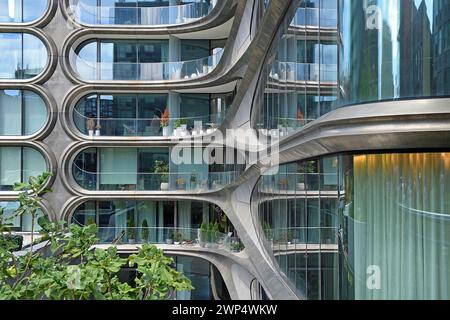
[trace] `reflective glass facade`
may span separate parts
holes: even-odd
[[[36,92],[25,90],[4,89],[0,91],[0,136],[11,136],[32,135],[44,126],[48,116],[47,107],[42,98]]]
[[[450,46],[449,19],[450,5],[448,1],[436,0],[370,0],[366,1],[350,0],[340,0],[340,32],[341,36],[339,85],[340,89],[340,105],[346,105],[383,100],[422,97],[444,96],[450,94],[450,73],[448,58]]]
[[[199,19],[207,15],[212,9],[215,1],[204,0],[171,1],[127,0],[69,0],[70,6],[76,17],[79,21],[85,24],[96,25],[144,25],[148,26],[169,25],[188,23]]]
[[[203,159],[208,158],[213,152],[220,152],[212,149],[192,148],[179,148],[174,151],[170,148],[138,148],[128,147],[124,148],[110,147],[85,149],[77,155],[72,165],[72,171],[75,181],[83,188],[87,190],[158,191],[183,191],[187,190],[206,191],[219,189],[235,181],[243,169],[243,165],[209,164]]]
[[[0,65],[0,79],[25,79],[32,78],[40,74],[46,66],[48,58],[47,49],[40,39],[33,35],[25,33],[0,33],[0,52],[2,52],[2,62]]]
[[[262,134],[274,138],[283,137],[332,110],[336,107],[337,93],[337,76],[338,48],[335,36],[314,31],[310,35],[306,24],[302,25],[306,30],[294,28],[299,23],[305,23],[305,13],[308,17],[306,21],[310,21],[310,14],[322,18],[322,10],[324,17],[334,12],[337,19],[337,0],[327,1],[302,1],[295,17],[286,27],[285,33],[278,33],[277,42],[273,49],[273,58],[268,60],[260,78],[260,90],[255,100],[253,113],[254,128],[259,129]],[[332,28],[336,29],[336,25],[331,23]],[[314,25],[318,20],[309,22]]]
[[[237,247],[234,243],[240,244],[236,231],[223,211],[217,205],[199,201],[154,201],[146,200],[141,201],[128,199],[107,201],[89,201],[78,206],[72,217],[72,222],[82,226],[95,223],[99,229],[98,235],[100,243],[127,243],[182,244],[186,245],[218,248],[229,250],[238,248],[240,250],[241,246]],[[215,230],[207,227],[215,225]]]
[[[0,191],[12,191],[15,183],[20,182],[27,182],[30,176],[38,176],[47,170],[47,164],[42,154],[38,151],[32,148],[26,147],[4,146],[0,146]]]
[[[89,40],[83,43],[70,53],[72,66],[79,76],[85,80],[176,80],[193,78],[210,73],[220,60],[225,40],[214,41],[201,39],[197,40],[184,39],[171,41],[167,39],[149,40],[119,40],[106,39],[102,40]]]
[[[331,156],[282,166],[278,175],[262,177],[253,195],[253,204],[261,223],[260,236],[280,269],[297,289],[300,295],[308,299],[450,299],[448,271],[450,256],[447,249],[450,243],[450,153],[390,153]]]
[[[32,22],[40,18],[45,12],[48,6],[48,0],[0,0],[0,23],[25,23]]]
[[[221,94],[171,94],[177,98],[169,100],[169,94],[131,94],[103,94],[91,94],[82,98],[76,105],[73,111],[73,119],[78,130],[85,135],[94,134],[105,136],[161,136],[176,135],[180,127],[179,134],[192,135],[199,135],[209,133],[208,129],[213,129],[220,125],[233,98],[233,93]],[[186,130],[182,132],[181,125],[186,125]]]
[[[305,0],[302,1],[298,10],[291,25],[305,27],[336,28],[337,26],[337,0]]]

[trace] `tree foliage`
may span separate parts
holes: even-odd
[[[178,291],[193,290],[191,283],[184,275],[173,269],[174,261],[153,245],[146,244],[139,248],[138,253],[124,258],[119,255],[117,247],[112,246],[105,250],[94,247],[98,243],[97,226],[93,224],[82,227],[75,224],[66,227],[63,222],[51,222],[45,215],[39,218],[38,223],[41,227],[40,233],[44,241],[39,245],[32,245],[24,251],[16,253],[17,245],[11,237],[11,225],[0,207],[0,300],[11,299],[36,299],[79,300],[95,299],[102,300],[153,300],[170,298]],[[41,189],[50,175],[45,175],[31,179],[29,184],[20,184],[17,189],[23,190],[19,198],[20,206],[15,215],[31,214],[35,218],[42,199],[38,196],[39,192],[48,192]],[[131,285],[120,281],[117,273],[126,265],[137,268],[135,284]]]

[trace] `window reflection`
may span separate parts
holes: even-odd
[[[34,21],[40,18],[44,13],[48,6],[48,0],[0,0],[0,23],[26,23]]]

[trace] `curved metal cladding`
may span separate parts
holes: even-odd
[[[409,0],[403,1],[389,0],[371,1],[339,0],[340,9],[339,16],[341,37],[339,63],[340,69],[339,74],[340,106],[385,100],[448,96],[450,92],[448,55],[449,51],[448,22],[450,7],[447,2],[439,1],[417,1]]]
[[[278,175],[261,178],[253,192],[254,214],[260,223],[259,236],[265,244],[279,269],[292,284],[296,286],[299,295],[307,299],[449,299],[449,291],[447,278],[449,259],[446,249],[450,242],[449,232],[450,224],[448,197],[450,179],[449,152],[413,152],[409,153],[375,153],[339,154],[283,165]]]

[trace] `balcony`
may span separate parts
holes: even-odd
[[[228,251],[237,252],[241,251],[242,247],[240,239],[229,234],[198,228],[155,227],[130,227],[125,226],[121,227],[99,227],[98,232],[99,244],[143,244],[147,243],[179,246],[187,248],[198,247],[216,249],[220,249]]]
[[[291,26],[298,27],[309,27],[332,28],[337,28],[337,9],[311,8],[299,8],[292,22],[291,21]]]
[[[276,82],[289,82],[293,83],[298,82],[324,82],[337,83],[337,64],[302,63],[274,61],[269,76],[269,80]]]
[[[102,62],[88,61],[80,57],[75,51],[71,50],[69,56],[70,63],[78,78],[83,81],[147,81],[185,81],[203,77],[212,72],[219,63],[223,54],[223,49],[218,49],[213,55],[199,59],[184,61],[147,63],[121,62]]]
[[[220,172],[199,172],[155,173],[117,172],[92,172],[86,171],[74,164],[73,165],[73,175],[75,180],[82,188],[87,190],[142,191],[168,191],[209,192],[217,191],[235,182],[242,173],[238,171]]]
[[[150,6],[151,2],[116,2],[115,6],[107,5],[93,5],[93,2],[88,0],[70,0],[68,9],[71,15],[79,22],[86,25],[114,25],[121,26],[125,25],[140,26],[164,26],[179,25],[191,23],[201,19],[209,14],[215,6],[217,1],[205,1],[188,3],[183,5],[154,7]]]

